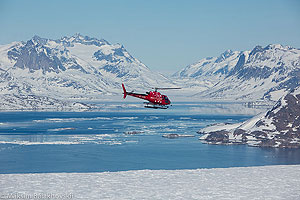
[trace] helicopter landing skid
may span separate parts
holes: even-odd
[[[153,104],[148,102],[144,102],[144,106],[145,108],[160,109],[167,109],[168,107],[169,106],[163,105]]]

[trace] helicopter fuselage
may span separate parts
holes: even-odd
[[[123,94],[124,94],[123,98],[125,99],[127,95],[142,99],[146,100],[156,108],[155,105],[160,105],[164,107],[171,104],[171,102],[167,96],[160,93],[161,92],[155,91],[146,92],[146,94],[142,94],[131,92],[127,92],[125,88],[124,84],[122,84],[123,90]],[[150,107],[148,103],[145,107],[153,108],[152,107],[151,105]]]

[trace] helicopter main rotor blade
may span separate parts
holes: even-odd
[[[164,90],[177,89],[183,89],[181,88],[153,88],[151,89],[160,90]]]

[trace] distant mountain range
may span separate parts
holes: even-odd
[[[181,70],[173,75],[173,79],[182,80],[180,84],[200,90],[194,96],[205,99],[240,100],[252,101],[259,100],[271,100],[276,101],[282,96],[292,89],[300,85],[300,50],[292,47],[277,44],[275,45],[269,45],[265,47],[257,46],[252,51],[235,51],[227,50],[218,57],[211,57],[203,59],[196,63],[192,64]]]
[[[268,100],[277,100],[289,91],[299,85],[300,77],[300,50],[292,47],[277,45],[269,45],[265,48],[258,46],[251,51],[226,51],[218,57],[205,58],[196,63],[190,65],[176,73],[171,77],[166,77],[159,73],[152,71],[144,64],[134,57],[121,44],[111,44],[107,41],[77,34],[70,37],[63,37],[57,40],[47,39],[36,36],[25,42],[15,42],[5,45],[0,45],[0,109],[62,109],[66,107],[89,108],[88,105],[76,102],[85,99],[100,99],[123,93],[120,86],[123,81],[127,88],[145,92],[153,87],[180,87],[184,88],[176,94],[188,95],[200,100],[208,99],[219,100],[241,100],[245,101]]]

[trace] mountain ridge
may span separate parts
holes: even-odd
[[[220,99],[243,100],[247,100],[251,101],[260,100],[276,101],[290,90],[296,88],[300,83],[300,49],[295,48],[278,44],[271,44],[264,47],[264,48],[258,45],[249,51],[235,51],[227,50],[218,57],[210,57],[202,59],[196,63],[192,64],[173,74],[173,79],[185,79],[186,82],[199,82],[199,92],[194,95],[197,97],[207,99]],[[200,87],[203,86],[203,82],[207,82],[207,87]]]
[[[270,101],[274,102],[300,84],[300,50],[292,47],[278,44],[272,44],[262,47],[258,45],[249,51],[237,51],[227,50],[218,56],[204,58],[180,70],[168,78],[159,73],[151,71],[148,67],[129,53],[122,44],[111,44],[104,39],[98,39],[77,33],[72,36],[64,36],[59,39],[47,39],[36,35],[27,41],[15,42],[5,45],[0,45],[0,95],[15,95],[21,98],[27,95],[39,97],[47,97],[64,101],[70,99],[101,99],[105,96],[116,95],[122,92],[120,86],[123,81],[128,88],[142,91],[146,91],[155,86],[164,87],[180,87],[184,89],[174,95],[185,97],[187,96],[197,100],[250,101]]]
[[[135,58],[127,51],[123,45],[117,44],[111,44],[105,40],[93,38],[79,34],[71,36],[65,36],[57,40],[42,38],[36,35],[26,42],[14,42],[10,44],[0,46],[0,95],[2,95],[2,105],[6,105],[3,99],[7,99],[8,95],[12,97],[17,96],[16,103],[25,96],[36,97],[38,102],[41,97],[49,97],[50,100],[54,99],[63,101],[62,105],[64,105],[66,100],[73,98],[94,99],[100,99],[105,95],[119,94],[121,90],[120,86],[123,81],[129,88],[142,89],[160,85],[165,87],[173,85],[172,81],[160,74],[152,71],[145,65]]]

